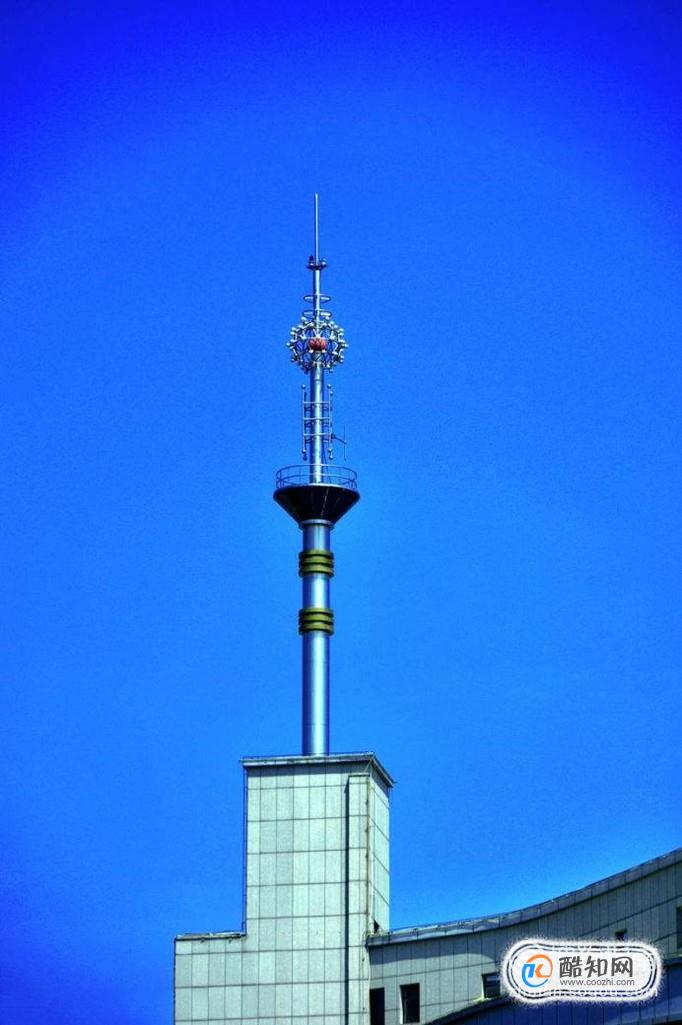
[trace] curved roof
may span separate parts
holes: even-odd
[[[368,938],[367,942],[370,946],[421,939],[438,938],[446,935],[470,933],[504,927],[535,919],[578,903],[619,887],[682,861],[682,846],[670,852],[561,896],[514,911],[436,924],[380,932]]]

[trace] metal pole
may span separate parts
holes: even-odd
[[[310,415],[312,419],[312,427],[309,447],[310,483],[323,483],[323,465],[325,461],[324,448],[324,424],[325,420],[324,411],[324,369],[317,363],[311,369],[309,373],[310,405]]]
[[[315,192],[314,197],[314,259],[316,263],[319,262],[319,194]]]
[[[330,633],[324,630],[310,630],[302,634],[302,752],[306,755],[325,755],[329,753],[329,688],[330,666]],[[330,606],[330,572],[303,572],[303,608],[328,610]],[[320,552],[331,552],[331,523],[323,520],[312,520],[301,523],[303,535],[303,553]]]

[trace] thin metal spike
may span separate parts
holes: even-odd
[[[315,263],[319,263],[319,194],[315,192],[314,197],[314,257]]]

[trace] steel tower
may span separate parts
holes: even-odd
[[[307,305],[299,323],[292,330],[288,345],[292,359],[306,375],[306,383],[302,387],[302,465],[287,466],[277,472],[274,499],[298,524],[302,532],[302,549],[299,555],[299,575],[302,579],[302,604],[298,620],[302,643],[302,754],[307,755],[329,755],[329,692],[330,638],[334,631],[334,616],[330,604],[330,580],[334,573],[334,557],[331,548],[331,531],[340,518],[359,500],[356,473],[350,469],[333,465],[333,442],[339,438],[333,432],[332,409],[332,389],[324,377],[343,361],[346,345],[343,329],[335,323],[329,310],[324,308],[330,299],[321,290],[321,275],[327,264],[319,255],[319,198],[314,194],[314,252],[306,264],[312,275],[312,293],[303,297]]]

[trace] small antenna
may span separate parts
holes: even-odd
[[[314,197],[314,260],[316,264],[319,262],[319,194],[315,192]]]
[[[322,304],[329,299],[322,295],[321,288],[321,273],[327,264],[319,256],[319,193],[314,193],[314,221],[313,225],[314,245],[314,253],[309,260],[308,267],[312,271],[313,279],[312,301],[313,305],[313,316],[318,335],[323,317]]]
[[[346,436],[346,428],[344,424],[343,435],[344,436],[340,436],[334,433],[331,434],[331,438],[332,442],[337,441],[343,445],[344,451],[344,461],[346,458],[346,447],[348,443]]]
[[[332,371],[334,367],[342,362],[347,344],[345,340],[343,328],[334,322],[331,311],[326,307],[330,300],[329,296],[322,291],[321,276],[328,263],[320,256],[319,235],[319,194],[314,192],[313,217],[313,244],[314,252],[309,256],[307,267],[312,275],[312,288],[310,293],[304,296],[304,301],[309,305],[302,313],[300,322],[291,329],[288,347],[291,353],[291,360],[300,366],[307,375],[316,367],[323,371]]]

